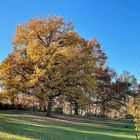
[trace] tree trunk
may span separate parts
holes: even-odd
[[[32,104],[33,104],[33,111],[37,110],[36,109],[36,106],[34,100]]]
[[[43,111],[46,112],[47,111],[46,106],[45,104],[43,107]]]
[[[15,99],[12,99],[12,109],[15,109]]]
[[[47,116],[51,116],[52,106],[53,97],[49,97],[48,101],[47,112]]]
[[[78,110],[78,104],[75,100],[75,105],[74,112],[75,110],[74,115],[79,115]]]
[[[101,117],[105,117],[105,115],[106,109],[104,104],[102,104],[101,111]]]
[[[39,110],[41,111],[45,111],[46,113],[46,105],[45,100],[39,99]]]
[[[73,109],[73,107],[71,103],[70,105],[70,115],[72,115]]]
[[[96,118],[97,116],[97,108],[95,108],[95,113],[94,114]]]

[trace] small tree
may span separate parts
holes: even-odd
[[[129,103],[129,109],[131,114],[133,115],[134,119],[135,127],[136,135],[136,139],[139,140],[140,140],[140,96],[137,96],[133,98]]]

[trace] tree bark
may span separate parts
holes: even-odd
[[[46,105],[43,106],[43,111],[46,112],[47,110],[46,109]]]
[[[79,110],[78,104],[75,100],[74,112],[75,110],[74,115],[79,115],[78,108]]]
[[[47,116],[51,116],[52,110],[52,105],[53,97],[49,97],[48,100],[47,112]]]
[[[73,107],[71,103],[70,105],[70,115],[72,115],[73,111]]]
[[[102,104],[101,111],[101,117],[105,117],[106,109],[104,104]]]
[[[41,99],[39,99],[39,106],[40,106],[39,110],[42,111],[46,111],[46,105],[45,100]]]
[[[12,109],[15,109],[15,99],[12,99]]]

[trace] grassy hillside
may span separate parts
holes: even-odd
[[[92,119],[77,118],[65,116],[62,116],[58,118],[51,118],[47,117],[42,113],[43,114],[37,113],[24,112],[14,111],[0,111],[0,140],[135,140],[133,125],[130,121],[122,121],[112,120],[97,118]]]

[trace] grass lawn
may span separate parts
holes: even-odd
[[[47,117],[42,113],[23,112],[21,111],[0,111],[0,140],[135,140],[133,125],[132,121],[120,120],[121,121],[105,119],[97,118],[91,119],[77,118],[65,116],[63,116],[56,118],[51,118]]]

